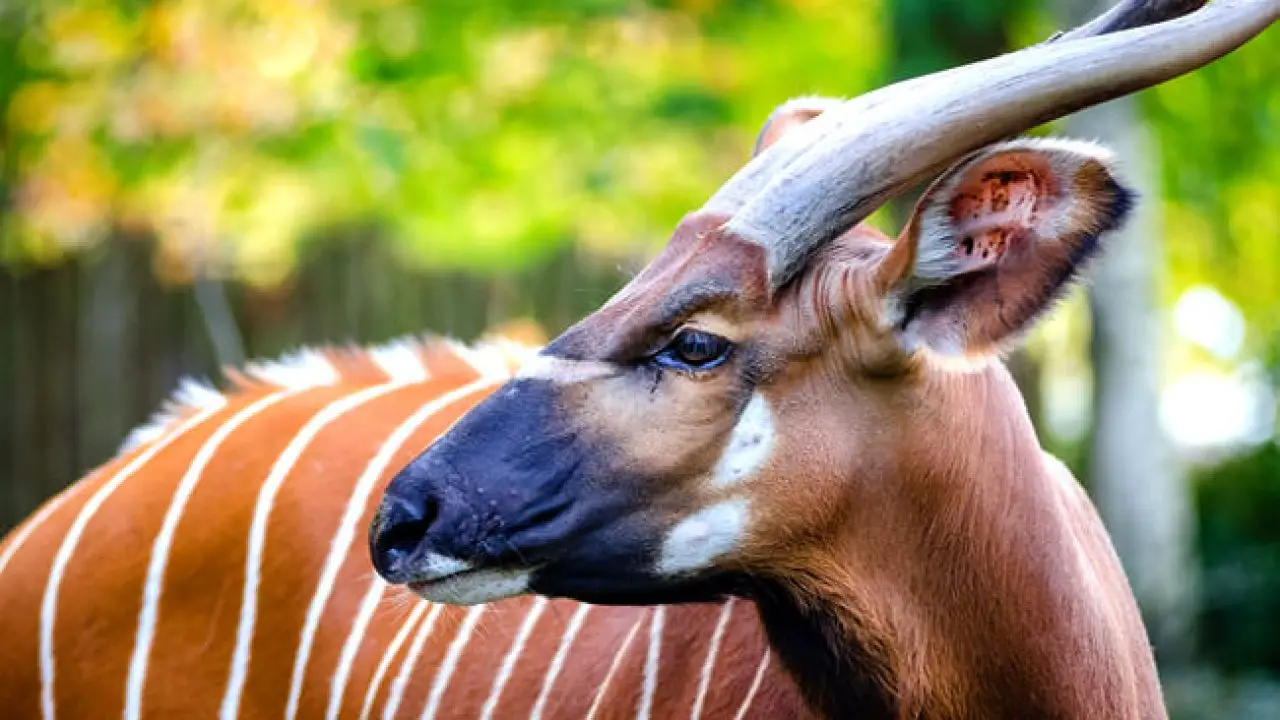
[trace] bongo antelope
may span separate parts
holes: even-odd
[[[1186,73],[1232,51],[1280,16],[1278,0],[1217,0],[1186,17],[1097,37],[1073,36],[969,66],[904,82],[846,102],[811,100],[784,105],[761,137],[763,151],[677,227],[666,249],[604,306],[562,334],[392,480],[370,532],[378,572],[433,601],[467,604],[527,593],[605,603],[669,603],[739,595],[756,600],[771,644],[815,711],[830,718],[1153,718],[1166,716],[1147,635],[1121,566],[1092,504],[1063,465],[1041,450],[1019,393],[997,356],[1062,294],[1134,204],[1107,150],[1084,142],[1050,139],[1001,140],[1042,122]],[[858,223],[890,197],[936,174],[896,242]]]
[[[0,716],[17,719],[146,718],[575,718],[591,717],[802,718],[809,716],[791,681],[771,658],[754,609],[744,602],[662,608],[594,607],[567,600],[522,598],[466,610],[423,601],[375,576],[362,538],[379,493],[393,472],[499,385],[530,351],[504,343],[471,348],[439,341],[407,341],[367,350],[309,351],[234,373],[228,393],[188,383],[159,422],[135,433],[118,456],[46,504],[0,544]]]

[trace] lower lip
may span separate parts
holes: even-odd
[[[413,581],[406,584],[408,588],[416,592],[421,592],[431,588],[440,586],[475,573],[477,570],[466,570],[450,575],[430,580],[418,581]]]

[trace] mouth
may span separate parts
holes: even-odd
[[[468,568],[426,580],[417,580],[405,583],[409,589],[428,601],[453,605],[474,605],[492,602],[530,592],[530,585],[535,568]]]

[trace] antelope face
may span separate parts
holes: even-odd
[[[733,572],[718,572],[739,552],[758,513],[745,489],[781,456],[778,421],[765,392],[798,347],[769,296],[761,249],[721,234],[722,218],[705,215],[688,218],[664,253],[602,309],[557,338],[511,382],[480,404],[392,481],[374,542],[374,557],[390,580],[407,580],[429,599],[477,602],[524,590],[610,602],[635,602],[700,595],[724,589]],[[397,546],[404,517],[416,524]]]
[[[642,603],[692,600],[745,589],[749,578],[786,573],[815,558],[829,536],[879,501],[904,449],[928,440],[928,424],[904,422],[904,407],[929,403],[929,389],[948,373],[938,356],[980,357],[1031,320],[1058,292],[1128,206],[1128,195],[1112,180],[1105,151],[1083,144],[1024,142],[994,148],[964,161],[936,183],[898,243],[858,227],[822,249],[785,285],[771,289],[768,256],[761,246],[734,234],[723,216],[703,212],[686,218],[660,256],[606,305],[556,339],[512,381],[488,398],[392,481],[373,535],[374,559],[383,575],[439,602],[478,602],[527,591],[604,603]]]
[[[866,526],[913,536],[948,517],[948,507],[920,508],[933,489],[911,487],[942,475],[957,455],[946,448],[989,419],[971,408],[1013,387],[992,356],[1059,296],[1131,205],[1104,150],[1082,143],[1025,140],[989,145],[1045,121],[1168,79],[1229,51],[1276,20],[1275,3],[1215,3],[1185,19],[1099,38],[1049,43],[978,64],[892,86],[846,102],[806,99],[782,106],[764,127],[758,154],[680,226],[660,256],[606,305],[552,342],[521,376],[490,396],[392,481],[370,534],[373,560],[382,576],[440,602],[471,603],[529,591],[599,602],[644,603],[689,600],[726,592],[752,592],[758,580],[792,582],[893,566],[851,534]],[[935,176],[901,235],[893,243],[856,225],[888,198]],[[862,559],[824,557],[839,532],[842,548],[862,548]],[[1006,394],[990,405],[1005,416],[1018,404]]]

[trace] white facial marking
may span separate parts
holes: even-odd
[[[419,572],[422,580],[432,581],[470,570],[472,566],[469,562],[435,553],[427,553],[420,563]]]
[[[531,570],[501,570],[483,569],[450,576],[438,581],[420,585],[415,583],[409,587],[428,601],[453,605],[476,605],[495,601],[527,592],[531,577]]]
[[[773,448],[775,432],[771,412],[765,399],[758,392],[749,401],[732,432],[723,452],[714,469],[713,484],[717,487],[728,487],[741,482],[756,473],[767,461]]]
[[[560,384],[569,384],[591,380],[616,374],[617,368],[607,363],[594,361],[574,360],[552,355],[537,355],[522,366],[516,375],[516,379],[532,379],[545,380]]]
[[[655,569],[662,575],[677,575],[705,568],[711,565],[712,561],[735,549],[745,532],[749,518],[749,505],[745,499],[731,499],[707,507],[683,519],[672,528],[664,542],[660,557]]]

